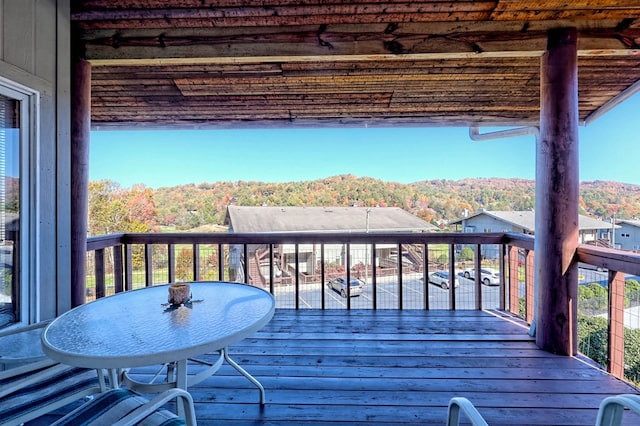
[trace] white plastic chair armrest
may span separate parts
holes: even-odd
[[[487,422],[483,418],[475,407],[468,399],[461,397],[453,397],[449,403],[447,421],[447,426],[458,426],[460,421],[460,412],[462,411],[474,426],[488,426]]]
[[[15,381],[4,386],[0,390],[0,398],[10,394],[17,390],[37,383],[49,377],[69,368],[68,366],[60,364],[50,360],[46,360],[31,364],[22,368],[18,367],[18,368],[7,370],[7,373],[21,374],[23,372],[28,372],[35,369],[45,367],[47,368]],[[7,377],[13,377],[8,375],[7,375]]]
[[[192,396],[185,390],[177,388],[172,388],[161,393],[143,405],[137,408],[114,424],[113,426],[129,426],[137,423],[156,410],[164,405],[169,401],[175,398],[177,405],[180,398],[184,408],[184,417],[188,426],[197,426]]]
[[[623,394],[605,398],[601,403],[599,408],[596,426],[616,426],[621,424],[623,412],[626,407],[636,414],[640,415],[640,395],[628,394]]]

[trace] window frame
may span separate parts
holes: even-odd
[[[39,150],[38,151],[40,95],[38,91],[0,76],[0,95],[16,101],[19,106],[19,188],[19,251],[19,288],[18,303],[16,308],[17,316],[14,323],[7,325],[1,329],[9,329],[35,323],[40,321],[40,291],[39,284],[40,270],[38,233],[39,225],[39,211],[37,207]]]

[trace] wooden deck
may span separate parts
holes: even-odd
[[[637,393],[636,389],[576,358],[556,356],[538,349],[527,333],[528,329],[516,319],[496,313],[473,311],[370,311],[278,310],[270,323],[256,335],[230,348],[231,356],[264,384],[266,391],[266,406],[260,408],[258,389],[228,365],[224,365],[218,373],[190,389],[195,401],[199,425],[374,425],[445,424],[448,402],[452,396],[465,396],[473,402],[490,425],[594,425],[599,404],[604,397],[621,393]],[[637,419],[630,418],[628,424],[637,424]]]
[[[636,389],[575,358],[556,356],[537,349],[523,324],[510,318],[480,311],[306,311],[278,310],[269,325],[255,336],[229,349],[232,356],[265,385],[267,404],[261,409],[258,403],[258,391],[232,368],[225,366],[215,375],[190,390],[196,401],[199,424],[275,425],[290,424],[334,425],[339,423],[359,425],[445,424],[448,400],[454,396],[466,396],[475,404],[490,425],[594,425],[599,402],[606,396],[621,393],[637,393]]]

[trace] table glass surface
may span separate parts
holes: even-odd
[[[168,296],[168,285],[155,286],[126,292],[96,300],[68,311],[49,324],[42,335],[43,350],[54,360],[76,366],[94,368],[109,368],[132,367],[172,361],[192,357],[223,348],[247,337],[267,324],[273,315],[275,307],[274,299],[269,293],[259,288],[244,284],[217,282],[190,282],[193,303],[189,306],[170,307],[166,305]]]

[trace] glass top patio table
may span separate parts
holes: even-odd
[[[176,307],[167,305],[169,285],[153,286],[109,296],[77,307],[63,314],[51,322],[42,333],[42,344],[44,352],[52,359],[65,364],[88,368],[109,369],[120,369],[182,361],[184,370],[187,359],[219,350],[229,362],[226,347],[247,337],[260,329],[270,321],[275,311],[275,302],[271,294],[259,288],[245,284],[221,282],[191,282],[192,303]],[[186,388],[184,379],[176,386]]]

